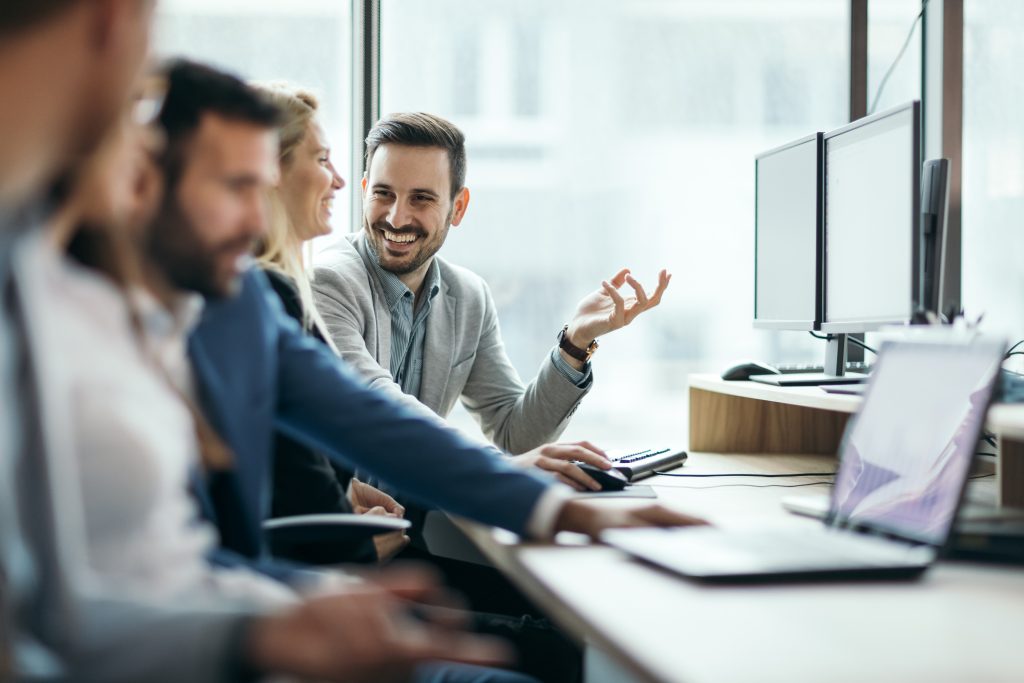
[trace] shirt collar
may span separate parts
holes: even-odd
[[[375,276],[382,286],[387,304],[389,309],[393,311],[407,293],[413,294],[397,275],[382,268],[379,264],[379,259],[371,242],[367,239],[366,243],[370,253],[369,262]],[[428,294],[426,301],[432,300],[440,290],[440,270],[436,258],[432,258],[431,263],[424,279],[423,285],[424,291]]]
[[[130,294],[143,327],[147,336],[158,339],[176,337],[187,338],[198,324],[205,304],[203,297],[194,293],[182,294],[175,298],[169,307],[162,304],[147,290],[135,287]]]

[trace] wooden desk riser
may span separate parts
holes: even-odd
[[[777,387],[751,382],[727,382],[713,375],[690,375],[690,421],[689,441],[691,450],[724,453],[785,453],[836,454],[846,421],[859,407],[862,398],[856,396],[829,394],[816,387]],[[986,428],[997,435],[996,473],[998,482],[997,503],[1005,506],[1024,507],[1024,405],[995,405],[988,413]]]

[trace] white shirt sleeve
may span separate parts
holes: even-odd
[[[573,496],[573,491],[569,486],[559,483],[548,488],[538,500],[529,518],[527,525],[527,531],[531,538],[540,539],[550,539],[554,537],[556,531],[555,527],[563,506]]]

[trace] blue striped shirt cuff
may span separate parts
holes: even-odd
[[[592,375],[590,362],[585,363],[583,371],[580,371],[570,365],[562,356],[557,346],[552,351],[551,358],[552,362],[557,370],[570,382],[579,388],[584,388],[590,383]]]

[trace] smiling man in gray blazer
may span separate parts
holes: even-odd
[[[363,178],[363,231],[347,236],[319,258],[314,281],[316,304],[343,358],[373,385],[408,403],[414,398],[441,417],[447,417],[460,398],[493,443],[512,454],[524,454],[579,489],[591,480],[567,460],[593,461],[600,450],[588,443],[542,445],[559,437],[592,384],[591,357],[597,347],[596,339],[630,323],[641,313],[659,304],[671,276],[662,270],[656,290],[650,297],[625,268],[584,299],[559,335],[559,344],[543,359],[537,376],[525,386],[505,352],[494,301],[483,278],[436,255],[452,227],[464,220],[471,194],[465,186],[466,153],[463,133],[450,122],[428,113],[402,113],[380,120],[368,134],[366,171]],[[624,297],[618,290],[628,284],[634,293]]]

